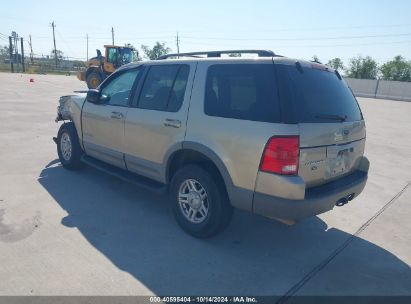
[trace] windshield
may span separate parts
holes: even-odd
[[[361,111],[355,98],[346,83],[337,76],[333,71],[329,71],[308,67],[303,68],[300,70],[294,65],[277,65],[278,70],[280,75],[279,80],[283,96],[286,100],[286,105],[293,114],[293,120],[300,123],[321,122],[330,122],[357,121],[362,119]]]
[[[124,64],[129,63],[133,61],[133,57],[134,53],[132,49],[128,48],[124,48],[122,49],[121,49],[119,61],[123,63]]]

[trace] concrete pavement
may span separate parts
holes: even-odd
[[[64,170],[58,162],[56,148],[51,138],[57,134],[58,126],[54,121],[58,97],[86,87],[73,76],[25,75],[0,73],[0,286],[0,295],[214,295],[218,294],[231,295],[411,295],[411,186],[407,187],[411,180],[411,103],[385,100],[359,99],[367,124],[367,140],[366,153],[371,162],[369,182],[363,194],[348,205],[290,227],[252,214],[236,211],[232,223],[226,232],[210,240],[197,240],[183,233],[175,222],[164,197],[141,191],[128,184],[89,168],[76,172]],[[34,78],[34,83],[29,83],[29,78]]]

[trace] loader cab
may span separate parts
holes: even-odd
[[[113,65],[114,69],[118,68],[118,67],[128,63],[132,62],[134,56],[133,49],[128,47],[123,47],[106,45],[105,47],[106,51],[106,55],[107,61],[109,64]]]

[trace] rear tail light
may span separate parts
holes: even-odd
[[[274,137],[270,138],[265,147],[262,157],[260,166],[260,170],[266,172],[274,173],[284,175],[295,175],[298,173],[299,151],[299,136],[282,136],[280,137]]]

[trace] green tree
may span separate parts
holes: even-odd
[[[62,61],[64,57],[64,55],[63,51],[59,50],[56,50],[57,58],[58,61]],[[54,59],[54,50],[55,49],[51,50],[51,52],[50,59]]]
[[[10,56],[9,51],[9,47],[7,46],[1,46],[0,49],[0,60],[2,61],[9,58]]]
[[[376,61],[369,56],[364,57],[360,56],[352,58],[351,58],[349,62],[349,65],[346,71],[347,76],[352,78],[369,79],[376,79],[378,75],[378,65]]]
[[[133,49],[133,55],[134,53],[133,60],[134,61],[142,61],[142,59],[137,49],[130,43],[126,43],[125,45],[124,43],[124,46],[129,48]]]
[[[382,79],[386,80],[401,81],[411,81],[411,61],[406,61],[404,57],[403,57],[399,55],[392,60],[387,62],[381,66],[380,70],[382,74]]]
[[[73,67],[77,70],[84,69],[85,62],[80,60],[73,60]]]
[[[334,58],[328,61],[327,65],[338,71],[340,71],[344,70],[344,66],[343,62],[340,58],[336,57],[338,58]]]
[[[321,63],[321,62],[319,58],[317,55],[313,55],[312,60],[314,62]]]
[[[165,54],[169,53],[172,50],[169,48],[165,46],[167,45],[163,42],[164,43],[161,43],[157,41],[153,47],[151,49],[149,46],[143,45],[141,47],[146,57],[150,59],[150,60],[154,60]]]

